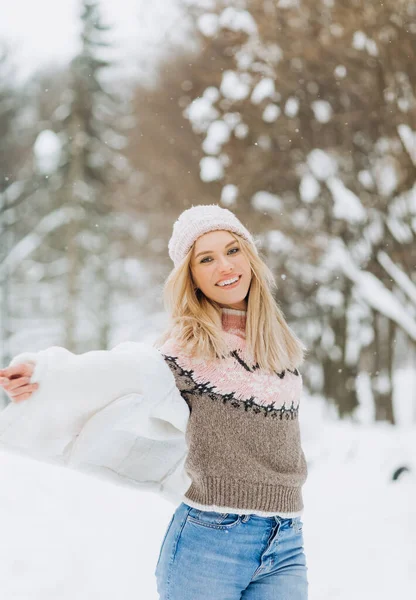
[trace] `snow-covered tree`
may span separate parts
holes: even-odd
[[[342,414],[351,413],[358,404],[356,383],[359,370],[365,367],[371,374],[377,418],[393,421],[392,396],[392,372],[397,330],[404,333],[408,344],[414,344],[416,307],[411,292],[415,281],[416,233],[414,95],[416,77],[412,63],[415,52],[416,28],[412,26],[416,11],[414,3],[389,1],[375,4],[354,0],[349,4],[338,2],[244,0],[195,2],[188,0],[201,41],[201,53],[198,59],[204,83],[203,90],[191,98],[184,113],[201,141],[200,178],[225,206],[230,206],[262,232],[264,249],[279,281],[278,298],[291,322],[312,350],[307,378],[310,389],[332,399]]]
[[[114,208],[112,196],[116,185],[130,174],[127,162],[121,153],[127,142],[119,129],[118,122],[121,118],[120,109],[120,99],[105,89],[100,77],[101,72],[110,67],[109,61],[103,57],[103,49],[109,46],[104,37],[110,28],[101,22],[98,2],[83,0],[81,50],[71,63],[68,86],[62,95],[61,104],[55,115],[60,123],[57,133],[61,142],[59,172],[63,182],[58,196],[60,203],[82,215],[80,220],[72,219],[66,231],[67,239],[66,245],[68,266],[67,285],[66,336],[65,345],[69,348],[76,347],[77,325],[80,319],[80,292],[87,282],[94,281],[94,298],[89,294],[88,304],[83,306],[87,320],[95,320],[101,331],[99,341],[101,347],[108,345],[109,307],[111,292],[107,267],[111,259],[111,227]]]
[[[8,217],[15,233],[14,240],[2,258],[0,271],[12,274],[13,312],[10,325],[12,335],[12,355],[23,347],[36,349],[55,344],[64,345],[76,351],[107,347],[110,342],[115,297],[132,295],[131,277],[125,274],[123,262],[128,254],[125,248],[143,237],[143,229],[123,212],[128,185],[132,171],[123,153],[127,142],[126,134],[133,122],[126,96],[113,92],[115,85],[111,80],[104,83],[102,74],[111,68],[109,60],[102,56],[108,49],[104,38],[108,30],[100,21],[97,3],[84,1],[82,5],[82,24],[80,49],[67,70],[37,73],[27,86],[25,100],[18,125],[25,133],[25,144],[30,138],[30,145],[25,146],[25,161],[13,190],[13,208],[9,202]]]

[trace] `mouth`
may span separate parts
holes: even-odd
[[[236,281],[233,283],[222,285],[217,284],[215,285],[221,288],[219,289],[230,290],[228,289],[233,289],[238,286],[241,279],[242,275],[239,275],[237,281]],[[235,277],[229,277],[231,278],[227,281],[231,281],[235,279]]]

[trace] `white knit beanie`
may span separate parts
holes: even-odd
[[[253,245],[256,252],[257,250],[253,237],[234,214],[230,210],[223,208],[218,205],[198,205],[183,211],[173,226],[173,232],[168,244],[169,254],[176,268],[180,264],[197,238],[206,233],[215,230],[227,230],[239,234]]]

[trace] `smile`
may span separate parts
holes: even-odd
[[[217,284],[216,285],[222,288],[229,289],[237,287],[241,278],[241,275],[229,279]]]

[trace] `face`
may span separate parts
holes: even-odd
[[[220,230],[208,232],[197,239],[194,246],[191,262],[191,270],[195,285],[200,289],[205,296],[225,307],[245,310],[247,306],[246,296],[249,290],[251,279],[251,269],[249,261],[241,251],[239,242],[227,231]],[[228,285],[223,283],[237,279],[235,282]]]

